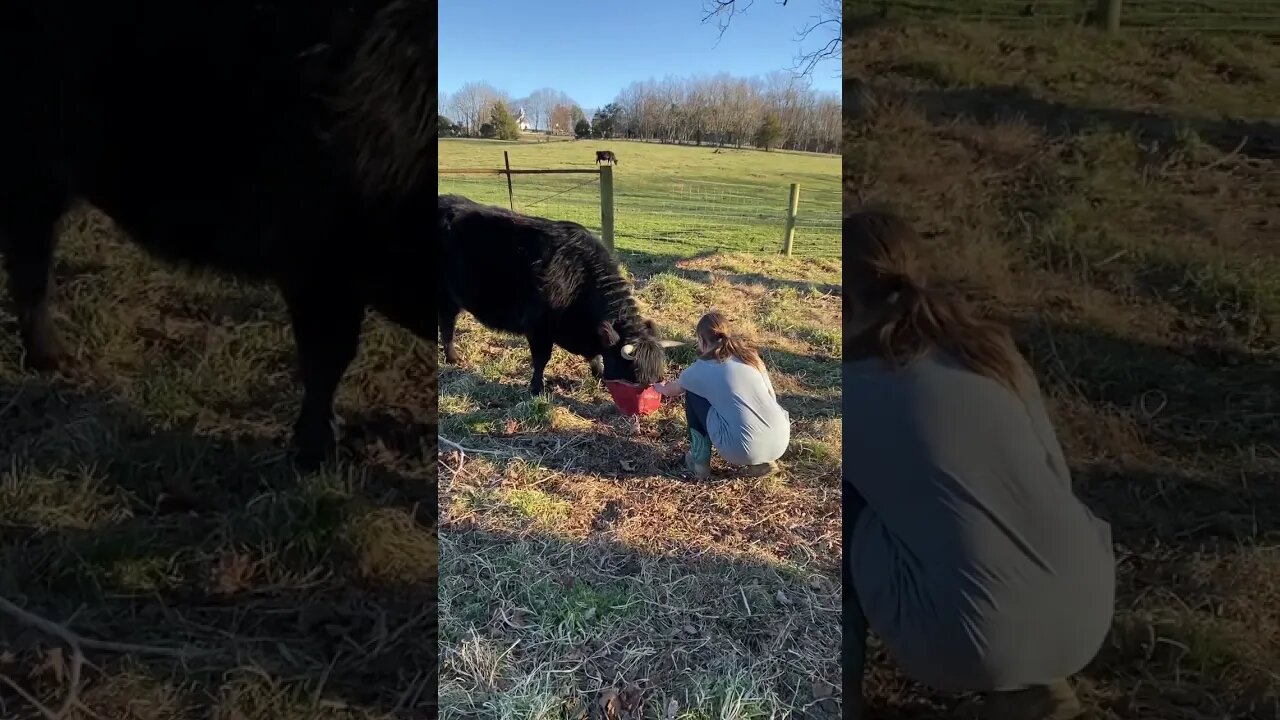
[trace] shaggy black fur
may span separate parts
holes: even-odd
[[[436,11],[433,3],[417,0],[0,0],[0,240],[28,363],[39,369],[55,369],[63,353],[48,310],[55,224],[77,198],[105,211],[134,241],[166,260],[275,282],[291,312],[305,397],[294,431],[301,464],[313,465],[333,450],[332,395],[357,349],[362,315],[369,306],[431,341],[435,338],[427,198],[436,115]]]
[[[614,151],[596,151],[596,160],[597,164],[607,161],[614,165],[617,165],[617,159]]]
[[[530,390],[535,396],[543,391],[543,374],[554,344],[588,359],[595,376],[648,384],[660,380],[665,371],[665,346],[679,344],[658,339],[653,322],[641,317],[629,283],[620,275],[616,261],[605,246],[584,227],[576,223],[527,216],[474,202],[458,195],[439,196],[439,323],[447,362],[457,363],[454,335],[457,316],[464,309],[489,328],[524,335],[529,342],[533,367]]]

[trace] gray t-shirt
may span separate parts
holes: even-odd
[[[854,582],[870,627],[879,635],[893,658],[915,679],[940,690],[1009,690],[1066,677],[1081,670],[1099,650],[1114,616],[1115,564],[1109,524],[1093,515],[1072,492],[1070,474],[1038,389],[1031,379],[1024,397],[936,352],[895,373],[876,358],[843,365],[843,450],[845,478],[868,502],[854,527],[850,552]]]
[[[767,371],[763,373],[733,357],[723,362],[699,359],[682,372],[678,380],[683,388],[706,399],[711,407],[706,421],[709,439],[726,462],[738,465],[750,465],[774,461],[784,454],[789,444],[790,428],[789,413],[779,405]]]

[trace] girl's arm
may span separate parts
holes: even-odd
[[[661,382],[657,383],[653,386],[655,390],[665,397],[675,397],[682,394],[686,391],[681,385],[679,379],[675,379],[668,382]]]

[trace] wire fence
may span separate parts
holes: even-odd
[[[692,180],[670,177],[647,177],[633,181],[623,172],[614,172],[614,239],[618,249],[651,253],[689,255],[708,250],[775,254],[781,250],[787,223],[790,184],[783,179],[776,184],[761,185]],[[553,219],[577,221],[597,233],[601,232],[601,199],[599,175],[514,175],[509,196],[506,176],[441,174],[438,181],[440,194],[457,193],[483,203],[508,207],[513,199],[516,211]],[[801,187],[794,227],[793,254],[799,256],[839,257],[841,202],[837,178],[832,178],[830,189]]]
[[[1120,26],[1127,30],[1255,34],[1280,39],[1280,0],[1123,0],[1120,12]],[[1060,26],[1066,24],[1091,24],[1098,9],[1098,0],[852,0],[845,5],[856,14],[883,14],[887,16],[942,18],[1015,26]]]

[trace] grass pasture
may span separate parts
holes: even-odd
[[[721,308],[760,341],[782,401],[792,414],[794,440],[782,473],[764,480],[735,479],[717,464],[712,482],[693,483],[677,469],[687,442],[681,405],[669,405],[641,420],[622,418],[582,361],[557,350],[547,370],[548,393],[537,400],[528,397],[529,354],[524,339],[491,333],[463,314],[458,331],[459,367],[441,367],[440,435],[468,449],[460,453],[441,445],[441,704],[446,718],[753,720],[780,717],[838,717],[839,577],[839,259],[689,250],[628,235],[633,216],[619,211],[619,258],[636,285],[639,303],[669,337],[690,341],[696,319],[709,307]],[[710,150],[613,142],[621,162],[619,188],[629,163],[641,165],[645,158],[699,163]],[[513,155],[545,148],[589,160],[595,156],[590,143],[514,145]],[[458,147],[501,149],[501,144],[441,142],[442,165]],[[673,371],[694,360],[688,347],[672,351]],[[750,153],[762,163],[797,161],[763,153]],[[520,161],[519,166],[549,166],[549,161]]]
[[[434,433],[435,397],[427,356],[407,334],[370,317],[362,351],[339,392],[339,411],[347,422],[346,460],[334,468],[300,478],[282,454],[301,394],[294,380],[293,349],[286,313],[274,290],[169,271],[123,242],[99,214],[81,211],[67,224],[58,262],[57,320],[76,356],[74,364],[52,379],[19,371],[21,351],[10,306],[0,309],[0,596],[94,641],[127,645],[86,647],[82,687],[65,718],[124,720],[362,720],[427,717],[435,702],[436,555],[434,459],[422,450]],[[0,613],[0,674],[53,710],[67,699],[72,652],[56,638]],[[9,682],[0,682],[0,718],[23,720],[41,717]]]
[[[964,20],[1024,28],[1038,27],[1042,29],[1090,23],[1097,4],[1094,0],[892,0],[886,3],[881,0],[848,0],[844,4],[845,16],[880,15],[887,3],[889,17],[897,19],[926,17],[936,20]],[[1121,23],[1126,32],[1200,32],[1258,34],[1280,37],[1280,9],[1265,0],[1130,0],[1122,4]]]
[[[596,150],[611,149],[620,161],[614,172],[615,198],[615,238],[618,249],[686,256],[711,248],[727,251],[776,252],[782,245],[790,182],[801,185],[800,207],[793,253],[811,257],[839,256],[839,158],[833,155],[726,148],[719,152],[712,146],[669,145],[621,140],[567,140],[511,142],[471,139],[443,139],[438,143],[441,168],[503,168],[503,151],[509,152],[512,169],[593,169]],[[592,174],[514,175],[514,193],[517,211],[580,222],[598,233],[600,229],[599,180]],[[508,207],[509,201],[505,176],[441,174],[439,180],[440,193],[459,193],[480,202]]]
[[[1113,526],[1118,558],[1119,597],[1114,627],[1100,654],[1081,676],[1079,690],[1097,719],[1273,719],[1280,717],[1280,467],[1276,441],[1280,431],[1280,154],[1280,48],[1246,37],[1167,34],[1110,38],[1066,28],[1010,30],[973,25],[916,23],[873,27],[846,38],[844,193],[851,199],[897,204],[932,238],[932,263],[940,280],[1014,323],[1045,388],[1082,497]],[[887,658],[876,654],[868,693],[881,718],[951,718],[964,698],[935,694],[902,678]]]

